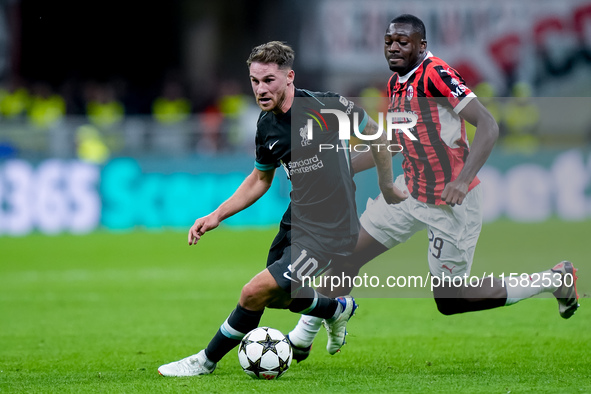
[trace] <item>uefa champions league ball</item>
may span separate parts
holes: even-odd
[[[291,363],[293,355],[291,346],[288,340],[279,330],[267,327],[259,327],[249,332],[242,340],[239,346],[238,353],[239,362],[245,372],[254,379],[264,379],[269,380],[276,379],[283,375],[288,369]]]

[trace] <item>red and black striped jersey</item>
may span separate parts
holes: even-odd
[[[389,112],[412,112],[418,117],[416,126],[409,130],[418,140],[413,140],[403,132],[393,133],[393,142],[403,146],[403,169],[407,186],[412,196],[422,202],[439,205],[444,203],[440,198],[446,184],[456,179],[465,164],[469,151],[464,122],[458,114],[475,95],[465,84],[460,75],[446,63],[429,52],[421,64],[403,77],[395,73],[388,82]],[[476,177],[470,185],[470,190],[480,182]]]

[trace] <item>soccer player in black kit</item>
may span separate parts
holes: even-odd
[[[306,113],[321,113],[321,109],[334,109],[350,115],[357,111],[360,131],[377,137],[371,148],[378,172],[379,186],[387,202],[395,203],[407,198],[393,186],[391,155],[383,146],[388,142],[385,135],[378,136],[378,126],[364,111],[345,98],[333,93],[319,93],[294,88],[294,53],[291,47],[277,40],[254,48],[247,62],[254,95],[262,111],[257,123],[255,168],[231,197],[210,214],[195,221],[188,234],[189,245],[195,245],[206,232],[214,229],[225,219],[253,204],[270,188],[277,167],[283,166],[292,183],[291,202],[281,221],[280,229],[270,249],[266,268],[249,281],[242,289],[238,305],[221,326],[206,348],[196,354],[160,367],[157,371],[164,376],[189,376],[209,374],[213,372],[218,361],[239,343],[246,333],[257,327],[266,307],[283,309],[324,319],[328,335],[327,351],[334,355],[344,343],[347,323],[357,307],[352,297],[328,298],[317,293],[313,288],[302,286],[302,276],[316,276],[327,268],[333,258],[351,254],[358,239],[359,224],[355,207],[354,188],[347,141],[339,141],[337,117],[329,114],[324,118],[326,130],[312,134],[307,128]],[[321,143],[336,149],[319,149]]]

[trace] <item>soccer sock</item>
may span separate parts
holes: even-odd
[[[243,337],[249,332],[258,326],[263,313],[263,311],[251,311],[244,308],[238,304],[236,308],[221,326],[210,342],[205,350],[206,355],[209,360],[216,363],[226,354],[239,344]]]
[[[510,277],[505,277],[504,282],[507,292],[507,300],[505,305],[512,305],[524,299],[532,297],[543,292],[554,292],[557,288],[554,283],[552,270],[548,270],[536,274]]]
[[[315,337],[322,326],[322,318],[306,315],[302,315],[299,320],[297,324],[294,328],[288,335],[289,338],[293,345],[298,347],[307,348],[312,344]]]
[[[335,299],[324,296],[312,288],[308,287],[303,287],[295,295],[289,307],[289,310],[296,313],[304,314],[325,319],[330,319],[339,315],[342,309],[342,305]]]

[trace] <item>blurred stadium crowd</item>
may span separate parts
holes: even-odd
[[[218,95],[205,106],[198,106],[180,79],[172,77],[164,81],[158,95],[152,98],[148,113],[137,111],[138,105],[126,89],[125,81],[89,82],[78,85],[67,83],[56,88],[45,82],[28,83],[20,79],[13,79],[7,84],[0,84],[0,122],[2,129],[0,136],[0,156],[5,158],[23,153],[29,156],[49,150],[55,157],[71,157],[74,153],[81,158],[99,163],[103,162],[112,154],[136,154],[140,152],[189,153],[213,154],[218,152],[251,149],[254,145],[254,127],[259,111],[251,94],[232,81],[222,82]],[[536,127],[540,118],[539,109],[531,100],[531,87],[523,83],[515,84],[512,98],[497,98],[491,84],[482,81],[474,90],[495,116],[501,126],[503,139],[509,145],[519,149],[536,149],[539,143],[536,137]],[[355,97],[386,97],[382,88],[370,87],[351,95]],[[475,129],[468,125],[468,133],[471,139]]]
[[[222,84],[218,96],[209,101],[209,105],[199,105],[180,79],[172,77],[164,81],[158,94],[151,98],[148,110],[143,110],[134,93],[127,91],[125,81],[117,80],[103,82],[89,81],[76,85],[67,83],[56,88],[44,81],[29,83],[20,79],[14,79],[7,84],[0,84],[0,124],[2,128],[0,135],[0,157],[16,156],[24,153],[28,158],[49,150],[54,157],[71,157],[73,153],[82,158],[99,163],[103,162],[111,155],[134,154],[153,151],[164,153],[196,153],[210,154],[222,151],[240,150],[254,146],[253,132],[249,134],[245,129],[253,129],[259,112],[251,95],[245,93],[238,84],[229,81]]]

